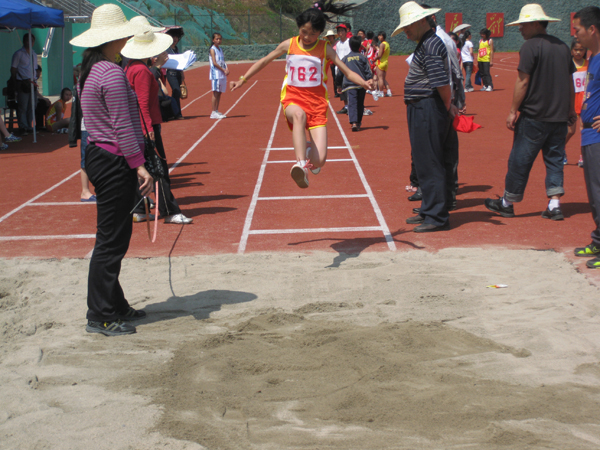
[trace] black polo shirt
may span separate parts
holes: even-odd
[[[437,94],[436,88],[449,85],[449,78],[448,55],[445,44],[435,33],[435,29],[431,29],[425,33],[415,50],[408,74],[405,80],[404,91],[404,97],[405,101],[417,100],[423,98],[431,97]]]

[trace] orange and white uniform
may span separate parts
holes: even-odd
[[[319,39],[311,49],[303,49],[299,44],[299,36],[290,39],[290,44],[286,59],[286,75],[284,79],[281,94],[281,101],[284,111],[290,105],[297,105],[306,113],[307,121],[306,128],[310,129],[326,126],[328,109],[327,74],[326,70],[327,66],[326,49],[329,42]],[[288,125],[291,130],[294,126],[288,121]]]
[[[576,72],[573,73],[573,77],[575,92],[575,110],[578,115],[581,115],[581,110],[584,99],[585,93],[585,88],[587,75],[588,65],[588,60],[584,60],[584,62],[580,67],[575,63],[576,68]]]

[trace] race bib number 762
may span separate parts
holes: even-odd
[[[313,56],[301,55],[288,55],[287,58],[286,70],[287,74],[287,84],[291,86],[302,87],[316,87],[322,84],[321,59]]]

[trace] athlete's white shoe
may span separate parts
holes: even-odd
[[[309,184],[307,176],[308,169],[302,166],[300,162],[293,165],[290,173],[292,177],[296,183],[300,188],[308,188]]]

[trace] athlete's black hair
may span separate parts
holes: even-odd
[[[573,39],[571,43],[570,49],[573,50],[576,45],[579,44],[586,50],[586,53],[588,49],[582,44],[576,39],[578,38],[573,38]]]
[[[340,3],[334,3],[333,0],[327,0],[323,2],[319,1],[314,3],[313,7],[303,12],[296,17],[296,23],[299,28],[308,23],[310,23],[312,28],[320,32],[324,32],[327,22],[333,22],[330,16],[343,15],[357,6],[355,5]]]
[[[593,24],[597,30],[600,30],[600,8],[593,6],[589,6],[584,8],[579,11],[574,15],[574,19],[579,19],[580,23],[585,29],[589,29]]]
[[[349,44],[351,51],[355,52],[359,52],[362,42],[361,38],[358,36],[352,36],[349,40]]]
[[[384,31],[379,31],[377,35],[379,38],[379,36],[383,36],[383,40],[386,40],[387,36],[386,32]]]
[[[484,28],[482,29],[481,29],[479,33],[480,35],[483,34],[485,35],[486,41],[490,39],[491,33],[490,29]]]
[[[367,31],[366,36],[367,39],[372,40],[375,35],[373,31]]]
[[[70,88],[66,87],[62,89],[60,94],[60,98],[62,99],[65,92],[72,92]]]

